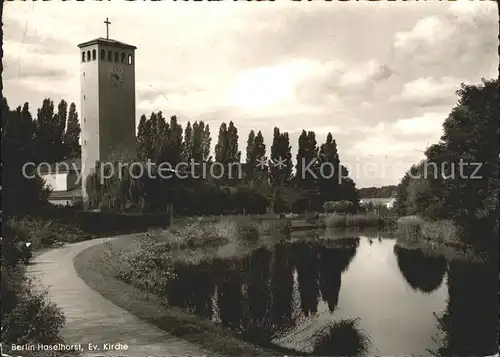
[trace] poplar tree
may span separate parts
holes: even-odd
[[[78,118],[78,114],[76,111],[76,105],[72,102],[70,105],[68,115],[66,129],[63,140],[64,141],[64,145],[67,151],[67,155],[70,157],[80,157],[81,153],[81,147],[79,142],[81,131],[80,124]]]

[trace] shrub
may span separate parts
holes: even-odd
[[[90,237],[91,235],[83,231],[74,225],[61,222],[57,220],[26,216],[22,218],[14,218],[8,221],[6,225],[10,226],[14,232],[14,237],[15,241],[27,241],[32,242],[34,249],[49,247],[58,241],[61,242],[78,242]]]
[[[260,222],[259,227],[258,229],[260,234],[267,235],[275,236],[281,234],[285,234],[285,235],[289,232],[288,221],[284,219],[282,220],[265,220]]]
[[[47,299],[47,292],[36,290],[32,279],[27,279],[24,275],[24,271],[17,264],[15,260],[10,259],[9,254],[4,254],[19,240],[32,240],[35,234],[43,234],[40,239],[43,243],[43,237],[50,236],[46,233],[50,228],[46,225],[41,225],[41,220],[20,219],[22,220],[11,220],[5,225],[2,240],[1,284],[2,292],[1,308],[2,320],[2,342],[8,346],[14,344],[51,344],[61,342],[59,331],[64,324],[65,320],[63,313],[58,307]],[[37,232],[36,228],[45,230]],[[31,223],[31,225],[22,224],[27,222]],[[43,354],[49,356],[53,354]]]
[[[354,215],[348,214],[344,215],[338,214],[330,214],[325,216],[323,221],[326,228],[334,228],[357,227],[361,227],[380,226],[384,224],[384,220],[375,214],[367,213],[368,214]]]
[[[313,355],[330,356],[362,356],[367,354],[371,343],[370,338],[357,327],[358,319],[346,319],[334,323],[328,326],[313,336],[314,342]]]
[[[407,216],[399,218],[397,222],[397,227],[398,233],[402,235],[406,239],[410,241],[421,239],[428,239],[453,244],[457,244],[461,243],[460,239],[461,233],[457,226],[450,220],[444,220],[432,221],[424,219],[418,216],[412,215],[414,216]]]
[[[214,231],[217,236],[224,237],[228,239],[229,240],[233,240],[238,237],[238,226],[235,220],[224,218],[218,222],[213,225]]]
[[[21,289],[19,298],[16,305],[9,313],[3,314],[2,323],[3,331],[2,336],[2,340],[7,342],[19,344],[36,343],[50,344],[61,341],[59,331],[63,326],[65,322],[65,318],[61,310],[54,304],[47,299],[47,291],[41,293],[35,292],[32,282],[26,279]]]
[[[255,224],[252,222],[243,222],[238,224],[237,223],[238,231],[238,238],[243,241],[246,242],[257,242],[259,239],[259,231]]]
[[[351,213],[353,212],[355,207],[353,203],[349,201],[328,201],[323,204],[323,208],[326,214],[327,213]]]
[[[429,239],[441,241],[449,243],[459,243],[460,232],[457,226],[450,220],[440,220],[438,221],[425,221],[421,229],[421,232],[424,237]]]
[[[418,240],[421,236],[421,232],[424,221],[421,217],[414,215],[410,216],[405,216],[398,219],[396,223],[397,229],[397,233],[401,235],[406,239],[410,241]]]
[[[10,266],[2,264],[1,278],[2,284],[2,302],[1,306],[2,320],[2,342],[7,345],[16,344],[33,344],[37,343],[50,344],[56,343],[61,341],[59,333],[60,328],[64,325],[65,319],[61,310],[47,299],[47,291],[37,292],[34,287],[33,281],[25,278],[21,269],[16,266]]]
[[[126,253],[124,255],[125,260],[129,267],[128,273],[121,273],[121,278],[130,282],[136,286],[143,288],[147,293],[160,294],[164,291],[166,285],[169,280],[174,277],[168,255],[157,247],[157,241],[152,233],[148,232],[139,244],[139,249],[132,252]]]

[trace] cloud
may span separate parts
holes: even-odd
[[[60,98],[75,103],[80,111],[79,54],[76,44],[105,35],[102,13],[111,18],[110,37],[136,46],[136,116],[161,110],[166,117],[176,114],[183,127],[188,121],[203,120],[210,124],[214,146],[220,123],[233,121],[238,128],[240,149],[244,151],[249,130],[262,131],[269,152],[274,126],[289,132],[295,157],[298,137],[302,129],[316,131],[318,145],[324,142],[327,132],[332,132],[343,161],[354,163],[377,159],[383,162],[393,162],[419,160],[420,151],[439,135],[438,124],[454,103],[459,82],[478,83],[481,77],[496,75],[497,61],[496,51],[497,29],[495,4],[481,3],[474,7],[467,6],[409,2],[373,5],[366,2],[351,2],[335,7],[326,2],[312,2],[306,7],[288,1],[261,4],[222,2],[216,4],[205,2],[87,2],[76,7],[68,2],[7,2],[4,14],[4,93],[12,107],[28,101],[34,110],[47,95],[56,101]],[[396,183],[399,174],[378,178],[359,177],[359,185]]]
[[[441,135],[442,131],[442,125],[447,116],[447,113],[425,113],[423,116],[397,120],[392,126],[395,130],[395,134],[408,135],[423,135],[427,136],[427,140],[437,141]]]
[[[14,41],[6,38],[3,43],[4,53],[3,63],[4,67],[3,78],[5,81],[26,79],[43,80],[51,79],[55,80],[68,79],[72,76],[78,78],[78,63],[74,57],[64,52],[56,54],[48,48],[56,48],[49,46],[45,47],[42,43],[27,43]],[[29,41],[34,41],[31,37]]]
[[[479,63],[483,64],[488,63],[497,56],[497,39],[493,36],[498,30],[496,3],[492,2],[458,2],[448,7],[447,13],[443,16],[433,15],[422,18],[408,31],[397,31],[393,37],[393,49],[398,57],[409,59],[427,65],[456,67],[460,63]]]
[[[401,94],[391,96],[391,101],[399,101],[407,103],[412,103],[423,107],[428,106],[448,104],[453,104],[456,91],[460,88],[460,84],[466,81],[457,78],[445,77],[438,79],[432,77],[418,78],[409,82],[404,84],[402,90]]]
[[[363,63],[348,71],[343,74],[340,79],[340,86],[355,87],[360,86],[364,86],[368,84],[371,84],[386,80],[392,75],[393,71],[386,65],[382,65],[378,64],[376,60],[370,60],[370,61]]]

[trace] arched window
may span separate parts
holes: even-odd
[[[114,61],[117,62],[119,61],[119,54],[120,53],[116,52],[114,54]]]
[[[91,52],[89,51],[87,51],[87,61],[90,61],[91,59]]]
[[[111,62],[112,60],[112,51],[108,51],[107,54],[107,60]]]
[[[92,52],[92,60],[96,60],[96,51],[95,48]]]
[[[101,60],[105,61],[103,60],[105,60],[106,53],[104,49],[101,49],[101,53],[100,56]]]
[[[132,56],[130,53],[128,56],[128,64],[131,65],[132,63]]]
[[[85,52],[82,52],[82,62],[85,62]]]
[[[125,54],[126,53],[121,53],[121,63],[125,63],[125,56],[126,58]]]

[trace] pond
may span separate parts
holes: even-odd
[[[166,288],[168,302],[228,327],[245,339],[263,345],[271,343],[306,353],[329,355],[353,355],[359,352],[359,344],[365,341],[366,355],[431,355],[431,351],[444,355],[490,355],[495,353],[496,344],[497,298],[497,272],[495,266],[453,258],[434,250],[431,254],[420,249],[410,248],[396,239],[379,236],[374,238],[364,237],[337,237],[294,240],[269,247],[260,247],[244,258],[214,259],[195,265],[178,264],[175,270],[177,277]]]

